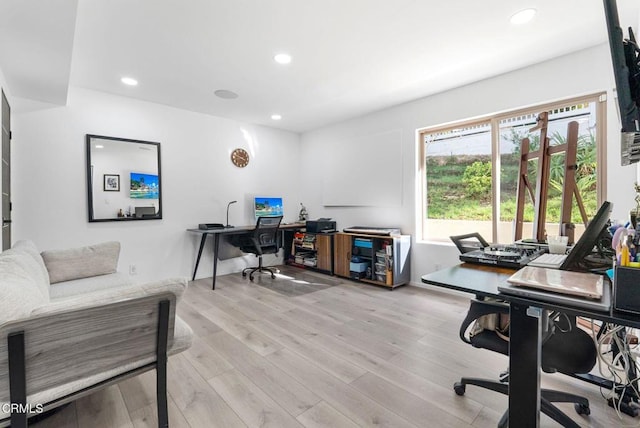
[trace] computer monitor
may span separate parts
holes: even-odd
[[[254,197],[254,207],[255,219],[262,216],[284,216],[283,202],[281,197]]]
[[[154,217],[156,216],[156,210],[154,206],[136,206],[134,210],[136,219],[137,218]]]
[[[583,234],[570,252],[565,260],[559,269],[563,270],[580,271],[589,270],[585,266],[585,258],[590,255],[597,244],[603,232],[607,227],[612,207],[612,203],[605,201],[588,225]]]

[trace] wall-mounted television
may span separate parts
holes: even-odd
[[[615,78],[618,104],[621,121],[621,164],[626,165],[640,161],[640,51],[634,36],[633,29],[629,26],[628,33],[629,37],[625,39],[623,30],[620,25],[616,0],[604,0],[605,14],[610,48]]]
[[[280,216],[284,215],[283,202],[281,197],[254,197],[254,207],[255,219],[262,216]]]
[[[130,198],[135,199],[159,199],[159,182],[158,175],[130,172]]]

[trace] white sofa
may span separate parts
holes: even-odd
[[[158,371],[158,417],[160,427],[166,422],[166,356],[186,350],[191,345],[192,331],[175,313],[176,305],[187,284],[186,279],[170,279],[142,284],[132,284],[128,277],[116,272],[120,243],[110,242],[81,248],[40,252],[31,241],[19,241],[9,250],[0,253],[0,426],[27,426],[27,415],[48,410],[131,376],[153,369]]]

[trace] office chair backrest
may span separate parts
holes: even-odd
[[[262,216],[258,218],[253,238],[254,244],[259,251],[263,252],[267,249],[272,250],[274,247],[277,252],[277,236],[280,224],[283,216]]]

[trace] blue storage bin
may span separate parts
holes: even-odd
[[[357,263],[353,262],[350,262],[350,271],[355,272],[365,272],[370,265],[370,263],[368,262],[361,262]]]
[[[371,239],[365,238],[355,238],[354,241],[354,246],[358,247],[367,248],[372,248],[373,241]]]

